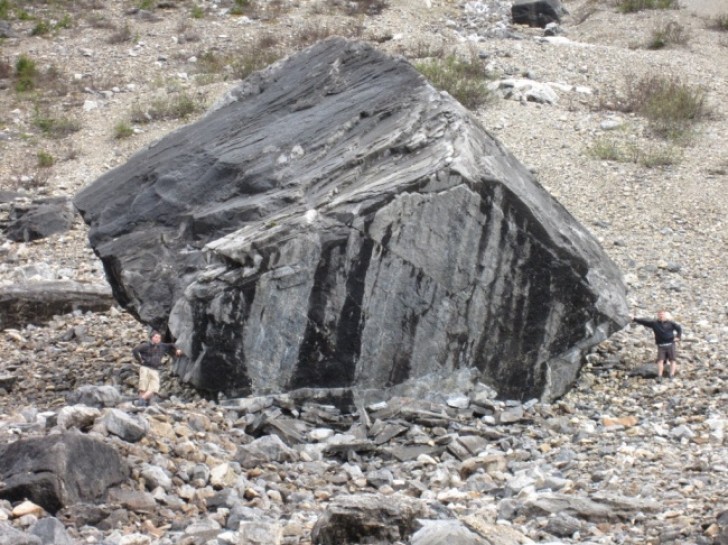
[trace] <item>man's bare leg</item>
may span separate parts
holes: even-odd
[[[664,361],[662,360],[658,360],[657,364],[658,366],[658,371],[657,376],[658,374],[658,380],[662,378],[664,367]]]

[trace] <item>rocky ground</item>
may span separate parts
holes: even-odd
[[[263,47],[295,48],[325,34],[340,33],[375,41],[388,52],[411,55],[438,48],[475,49],[493,75],[549,84],[559,98],[550,104],[504,97],[477,111],[478,117],[599,240],[624,273],[635,314],[650,315],[664,305],[685,328],[678,379],[658,383],[644,366],[654,356],[650,333],[636,326],[627,327],[592,353],[575,390],[554,404],[494,401],[485,387],[434,400],[393,399],[387,406],[359,407],[350,414],[284,397],[212,404],[165,380],[175,395],[140,413],[118,398],[117,409],[145,423],[143,438],[126,442],[99,423],[102,415],[73,406],[73,393],[85,385],[114,385],[122,395],[132,395],[136,376],[129,349],[145,336],[145,328],[119,309],[94,315],[78,313],[0,333],[0,438],[5,442],[62,428],[89,428],[122,451],[132,468],[131,494],[110,498],[104,524],[90,525],[79,508],[57,513],[74,543],[325,543],[325,531],[313,528],[322,515],[340,509],[345,497],[374,498],[379,507],[416,499],[423,518],[455,519],[488,543],[726,543],[725,492],[728,488],[728,389],[722,346],[728,335],[725,321],[728,150],[728,34],[712,29],[709,19],[689,9],[619,13],[609,2],[569,1],[560,36],[545,39],[543,30],[509,26],[509,2],[392,1],[379,15],[347,14],[352,5],[320,2],[268,3],[246,16],[230,14],[232,3],[210,2],[164,4],[144,12],[125,2],[63,2],[25,9],[53,25],[71,12],[70,26],[32,37],[39,19],[10,17],[9,37],[0,40],[0,60],[8,70],[22,54],[34,59],[49,83],[37,93],[17,93],[13,78],[0,79],[0,189],[19,191],[33,197],[71,195],[111,167],[191,118],[128,123],[133,135],[116,139],[119,124],[161,97],[184,94],[194,102],[210,104],[235,82],[230,72],[199,69],[203,60]],[[687,144],[670,146],[651,136],[644,119],[605,108],[624,87],[626,75],[671,74],[705,89],[711,113]],[[70,231],[31,243],[2,242],[0,277],[5,284],[64,278],[91,283],[103,281],[103,271],[86,244],[86,229],[78,219]],[[650,168],[638,162],[600,160],[592,151],[607,141],[674,158],[672,164]],[[44,514],[0,501],[0,535],[11,526],[25,533]],[[672,21],[683,29],[688,43],[652,51],[645,47],[653,31]],[[48,138],[39,127],[38,119],[73,120],[79,130],[64,138]],[[53,156],[53,165],[42,168],[38,153]],[[404,536],[389,536],[389,542],[411,542]],[[270,445],[272,434],[286,443]]]

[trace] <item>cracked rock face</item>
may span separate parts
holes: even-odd
[[[185,353],[175,371],[198,388],[234,394],[278,392],[301,388],[353,388],[359,391],[396,391],[425,378],[436,383],[463,370],[494,387],[503,397],[553,399],[565,393],[576,378],[584,352],[628,322],[622,276],[591,235],[533,179],[532,175],[457,102],[430,86],[407,62],[384,55],[369,46],[333,37],[248,78],[200,121],[174,132],[81,191],[74,202],[90,227],[90,242],[102,260],[116,299],[145,323],[169,330]]]

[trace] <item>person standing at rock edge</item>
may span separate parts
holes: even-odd
[[[137,346],[132,350],[132,354],[135,360],[140,363],[139,386],[139,397],[134,404],[138,406],[148,406],[155,394],[159,392],[160,388],[160,378],[158,369],[162,366],[162,362],[165,355],[174,355],[178,357],[182,355],[182,351],[173,344],[161,342],[161,334],[157,331],[152,331],[150,335],[150,341],[142,343]]]
[[[656,320],[642,319],[632,316],[632,322],[639,324],[652,329],[654,333],[657,350],[658,381],[662,379],[663,371],[665,362],[669,361],[670,365],[669,378],[672,379],[676,372],[676,347],[675,343],[681,341],[682,331],[682,327],[671,319],[670,314],[664,310],[658,311]]]

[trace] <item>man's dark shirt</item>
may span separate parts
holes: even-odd
[[[652,329],[654,333],[656,345],[673,343],[676,337],[679,339],[682,335],[682,329],[680,325],[674,322],[667,320],[661,322],[657,320],[648,320],[635,318],[634,322]]]
[[[134,348],[132,352],[133,357],[140,363],[146,367],[154,368],[158,368],[162,366],[162,359],[167,354],[171,355],[176,352],[176,348],[174,344],[168,343],[161,343],[154,344],[149,342],[145,342]]]

